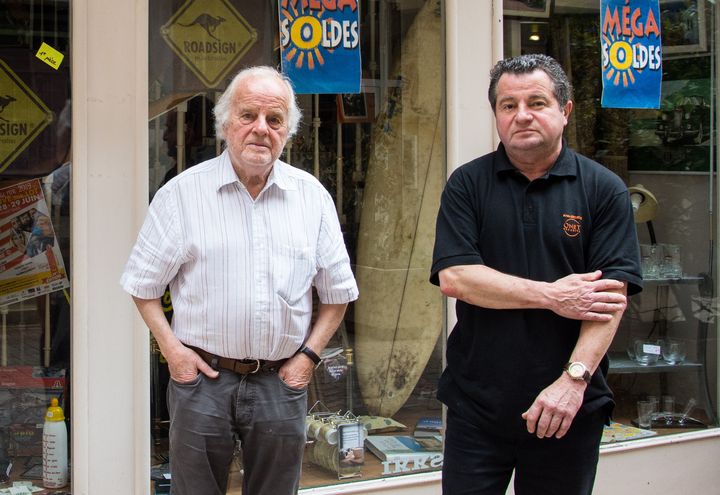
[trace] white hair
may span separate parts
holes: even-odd
[[[218,100],[214,108],[216,138],[225,140],[224,128],[230,116],[232,105],[232,97],[237,87],[243,82],[251,78],[258,77],[268,78],[273,77],[283,82],[287,88],[288,92],[288,138],[294,136],[297,131],[302,115],[297,103],[294,90],[290,81],[286,76],[270,66],[256,66],[242,69],[233,79]]]

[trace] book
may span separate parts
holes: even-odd
[[[415,429],[440,431],[443,427],[442,418],[440,417],[421,417],[416,424]]]
[[[614,443],[628,440],[648,437],[657,435],[657,432],[650,430],[643,429],[632,426],[626,425],[616,422],[611,422],[610,426],[605,426],[604,429],[601,442],[603,444]]]
[[[370,435],[365,439],[365,444],[368,449],[382,461],[390,461],[398,459],[408,460],[413,459],[427,458],[437,456],[442,456],[442,435],[437,435],[419,440],[410,436],[392,435]]]
[[[413,435],[416,438],[431,438],[440,434],[443,426],[441,417],[421,417],[416,424]]]

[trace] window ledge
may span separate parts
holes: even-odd
[[[679,443],[720,437],[720,428],[711,428],[705,430],[674,434],[637,440],[633,440],[603,445],[600,448],[600,455],[629,451],[638,449],[649,448]]]
[[[369,494],[390,489],[398,489],[429,484],[438,484],[441,480],[441,472],[440,470],[427,473],[414,474],[360,481],[355,481],[346,483],[313,488],[303,489],[299,491],[299,495],[336,495],[359,494]]]

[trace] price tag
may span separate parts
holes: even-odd
[[[63,54],[44,42],[43,42],[35,56],[53,68],[57,70],[62,62],[64,58]]]
[[[661,348],[659,345],[649,344],[643,344],[643,351],[645,354],[649,354],[660,355],[661,353]]]

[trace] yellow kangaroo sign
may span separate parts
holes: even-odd
[[[257,41],[257,32],[227,0],[188,0],[161,29],[162,36],[176,54],[208,88],[216,87],[239,60]]]
[[[15,159],[41,132],[52,120],[52,113],[30,88],[20,79],[4,61],[0,59],[0,172],[4,171]]]

